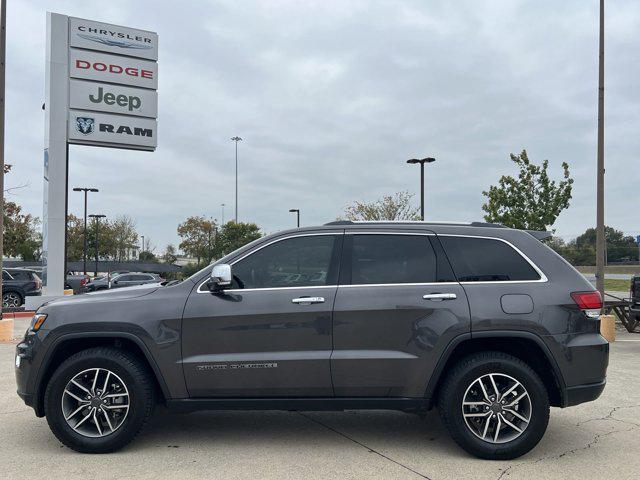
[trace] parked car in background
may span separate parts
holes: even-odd
[[[66,283],[65,287],[73,289],[73,293],[77,294],[86,292],[86,285],[89,283],[90,279],[89,275],[82,273],[78,273],[68,272],[66,278]]]
[[[636,275],[631,278],[630,297],[631,301],[630,312],[632,316],[635,316],[636,320],[640,321],[640,275]]]
[[[102,275],[97,277],[96,277],[91,280],[87,283],[85,287],[87,292],[92,292],[101,290],[105,290],[109,288],[109,284],[110,276],[108,275]]]
[[[25,269],[3,269],[2,302],[3,308],[17,308],[24,304],[24,300],[26,296],[34,296],[41,295],[42,282],[40,278],[34,271]]]
[[[159,283],[164,282],[164,279],[157,274],[153,273],[133,272],[125,273],[111,278],[109,288],[119,288],[140,285]]]

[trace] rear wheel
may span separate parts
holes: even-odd
[[[155,401],[153,384],[146,366],[134,356],[121,350],[105,347],[98,347],[82,351],[72,356],[59,366],[48,383],[45,395],[45,412],[50,428],[59,440],[68,447],[80,452],[95,453],[104,453],[118,450],[131,441],[144,425],[152,413]]]
[[[519,457],[535,447],[546,431],[549,415],[549,403],[546,389],[539,377],[528,365],[519,359],[501,352],[484,352],[467,357],[456,365],[446,379],[439,398],[439,408],[442,419],[456,442],[469,453],[486,459],[510,459]]]

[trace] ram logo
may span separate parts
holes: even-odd
[[[94,118],[84,117],[76,117],[76,130],[84,135],[88,135],[94,132],[95,122]]]

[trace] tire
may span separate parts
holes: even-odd
[[[152,377],[145,364],[132,354],[115,348],[105,347],[95,347],[77,353],[70,357],[57,368],[47,385],[44,401],[45,413],[50,428],[56,437],[66,446],[76,451],[84,453],[106,453],[118,450],[128,444],[139,432],[151,416],[155,405],[155,391]],[[78,407],[78,414],[71,415]],[[91,397],[92,391],[97,394]]]
[[[457,363],[446,378],[438,399],[438,406],[442,420],[453,438],[464,450],[477,457],[494,460],[505,460],[520,457],[535,447],[545,433],[549,418],[549,403],[547,391],[539,376],[525,363],[519,359],[501,352],[488,351],[468,356]],[[495,395],[494,383],[500,393],[503,397]]]
[[[24,299],[20,293],[13,291],[4,292],[2,296],[2,303],[4,308],[18,308],[24,303]]]

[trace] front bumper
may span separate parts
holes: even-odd
[[[21,342],[16,346],[15,357],[15,375],[17,387],[17,395],[29,406],[35,408],[35,397],[34,392],[29,391],[29,383],[31,376],[35,374],[35,370],[33,361],[34,355],[34,348],[39,342],[35,334],[31,332],[27,332]]]

